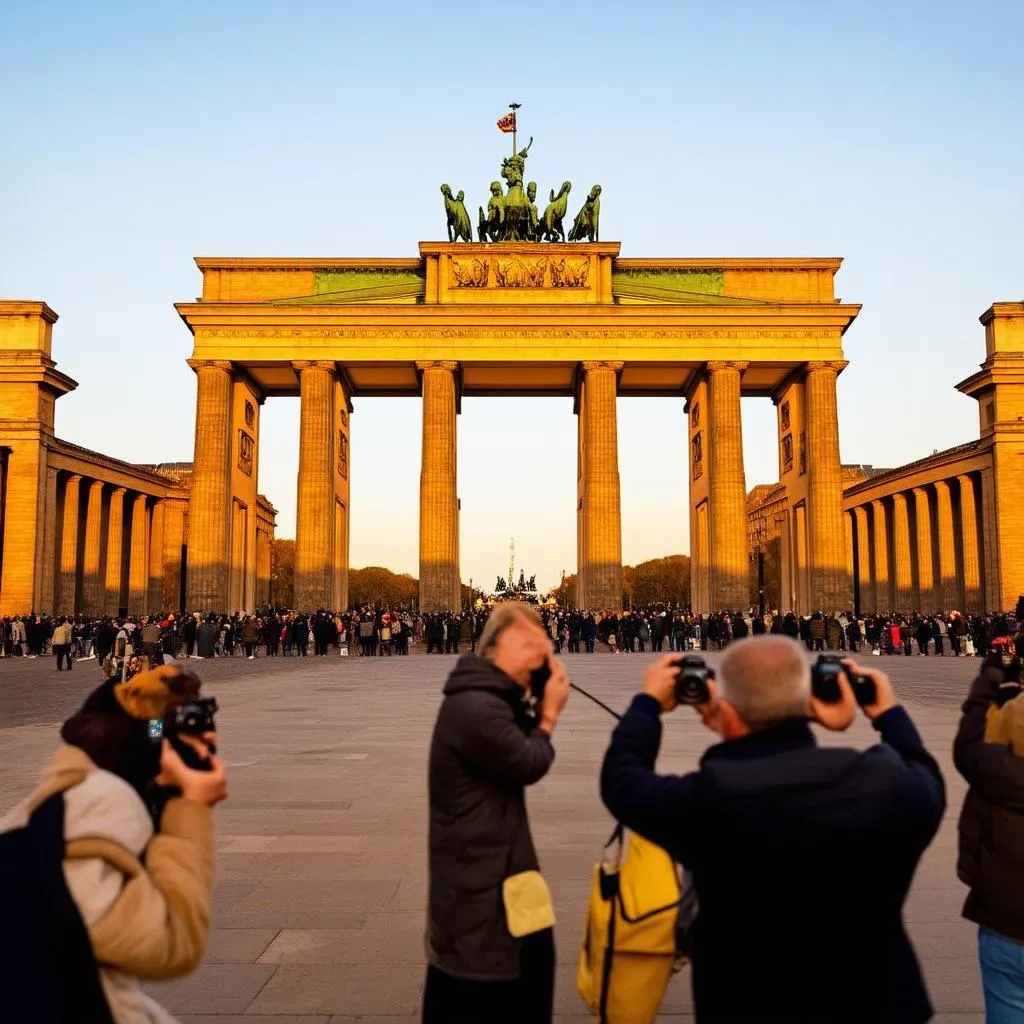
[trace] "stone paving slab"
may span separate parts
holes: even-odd
[[[218,871],[213,930],[204,964],[192,977],[152,987],[156,995],[185,1024],[384,1024],[417,1019],[424,973],[422,936],[426,896],[426,756],[441,685],[453,659],[419,654],[406,658],[222,659],[190,662],[220,702],[221,746],[231,774],[232,798],[218,810]],[[966,787],[952,769],[950,749],[961,702],[978,663],[973,659],[892,657],[872,662],[887,670],[945,773],[950,807],[941,831],[920,865],[905,913],[937,1011],[936,1024],[972,1024],[983,1019],[974,927],[959,917],[965,891],[955,878],[956,820]],[[612,723],[606,714],[575,693],[555,736],[557,759],[550,777],[529,791],[530,814],[543,868],[552,886],[559,919],[558,1024],[589,1022],[575,989],[575,966],[593,863],[612,828],[597,792],[597,774]],[[96,662],[80,662],[73,673],[56,674],[52,660],[0,660],[0,807],[23,797],[56,742],[56,727],[100,680]],[[567,658],[571,677],[614,707],[626,705],[651,657],[598,655]],[[660,771],[689,771],[712,738],[691,718],[679,712],[667,721]],[[660,1019],[677,1024],[693,1022],[686,972],[672,983]],[[867,745],[876,734],[861,720],[844,738],[825,734],[822,742]]]

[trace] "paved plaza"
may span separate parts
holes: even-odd
[[[424,973],[423,932],[426,896],[426,753],[442,682],[453,661],[452,657],[415,655],[408,658],[230,659],[193,663],[219,701],[222,749],[230,770],[231,799],[218,809],[218,877],[211,940],[204,965],[188,979],[155,987],[160,1000],[186,1024],[355,1024],[391,1024],[417,1016]],[[955,878],[956,820],[966,787],[952,769],[950,753],[960,702],[979,663],[972,659],[891,657],[873,662],[888,671],[946,775],[950,807],[941,831],[921,864],[905,914],[941,1024],[982,1021],[974,929],[959,917],[964,891]],[[557,758],[550,776],[529,791],[530,814],[542,864],[556,901],[560,963],[556,1004],[559,1024],[582,1024],[589,1019],[575,990],[575,969],[592,866],[612,827],[596,793],[598,770],[612,723],[606,713],[575,693],[555,735]],[[57,739],[56,727],[101,679],[95,661],[78,662],[73,673],[57,674],[51,659],[0,661],[0,804],[7,807],[27,792]],[[637,688],[649,656],[600,655],[568,657],[569,676],[613,706],[623,706]],[[688,771],[712,738],[687,712],[678,712],[668,719],[660,769]],[[661,1019],[679,1024],[693,1019],[686,972],[671,984]],[[867,745],[875,735],[861,718],[844,741]]]

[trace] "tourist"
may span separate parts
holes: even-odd
[[[170,1021],[169,1016],[140,985],[141,980],[164,980],[189,974],[202,959],[210,924],[213,882],[213,807],[228,795],[224,765],[210,750],[217,736],[181,737],[212,765],[209,771],[192,771],[165,740],[161,755],[153,758],[147,723],[198,695],[198,679],[169,666],[153,670],[128,685],[111,679],[97,688],[60,730],[63,741],[32,795],[0,821],[0,835],[27,827],[39,849],[78,840],[91,847],[75,858],[34,859],[20,868],[36,885],[25,885],[15,903],[19,913],[0,923],[5,951],[4,982],[0,987],[0,1019],[12,1022],[44,1020],[139,1022]],[[172,797],[152,812],[146,807],[156,785],[172,787]],[[51,990],[54,996],[52,1016],[46,1005]],[[100,844],[113,852],[100,855]]]
[[[837,732],[847,729],[857,713],[853,692],[843,677],[840,702],[829,705],[811,696],[807,652],[788,638],[767,635],[735,643],[721,661],[718,681],[709,682],[710,700],[695,709],[705,725],[723,738],[703,755],[698,770],[684,776],[658,776],[654,769],[662,734],[661,716],[675,709],[678,664],[668,655],[648,667],[643,687],[614,731],[601,774],[602,799],[617,821],[665,849],[693,875],[699,909],[693,932],[692,978],[696,1021],[785,1021],[789,1024],[819,1024],[824,1020],[862,1024],[873,1021],[913,1024],[930,1020],[932,1012],[919,967],[900,915],[916,865],[938,828],[946,804],[942,776],[884,674],[847,662],[848,670],[869,676],[876,688],[876,702],[863,709],[883,741],[865,751],[817,746],[807,718]]]
[[[57,671],[62,671],[62,665],[66,661],[68,672],[72,669],[71,645],[72,633],[72,628],[67,619],[62,617],[58,621],[51,638],[53,651],[56,656]]]
[[[970,888],[962,915],[979,926],[979,957],[988,1022],[1024,1022],[1024,890],[1021,868],[1024,857],[1024,699],[1020,685],[1021,664],[1015,657],[1006,668],[1000,654],[987,656],[963,706],[963,715],[954,744],[954,765],[970,786],[960,815],[958,877]]]
[[[527,817],[524,788],[545,777],[555,756],[550,738],[570,692],[564,666],[553,658],[550,640],[534,607],[511,601],[494,609],[480,638],[479,655],[463,654],[446,682],[430,748],[429,773],[430,828],[427,948],[428,968],[423,1007],[423,1024],[542,1024],[551,1020],[555,969],[554,935],[549,927],[517,939],[510,935],[503,906],[503,882],[513,876],[539,869]],[[551,672],[535,719],[527,699],[534,673],[548,665]]]

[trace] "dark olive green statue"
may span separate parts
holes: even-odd
[[[596,184],[591,190],[586,201],[576,217],[568,236],[569,241],[581,241],[585,239],[594,243],[599,240],[598,233],[601,186]]]
[[[570,181],[564,181],[556,197],[554,190],[550,191],[550,201],[544,212],[540,231],[539,240],[552,242],[557,241],[565,242],[566,238],[563,224],[563,220],[567,211],[568,196],[571,189]]]
[[[453,198],[452,191],[448,184],[442,184],[440,190],[443,196],[446,213],[449,242],[455,242],[461,239],[467,242],[472,242],[472,235],[471,222],[464,204],[464,192],[460,190],[457,196]]]

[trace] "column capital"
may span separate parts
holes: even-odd
[[[111,498],[123,498],[126,492],[126,487],[116,486],[111,490]]]
[[[585,373],[602,369],[607,369],[616,372],[621,371],[624,365],[623,361],[582,361],[581,365]]]
[[[92,480],[90,484],[90,491],[101,490],[105,486],[104,481],[100,480]]]
[[[233,363],[229,360],[188,359],[186,361],[188,366],[196,372],[203,369],[214,369],[227,372],[231,372],[235,369]]]
[[[304,370],[316,369],[333,373],[336,372],[336,365],[334,361],[322,360],[296,360],[291,363],[292,367],[301,374]]]
[[[80,474],[72,473],[67,477],[66,484],[69,485],[75,485],[79,484],[83,477]]]
[[[416,369],[421,372],[431,369],[441,369],[453,372],[459,369],[459,365],[458,361],[448,360],[419,360],[415,362]]]
[[[843,371],[848,365],[848,361],[840,360],[815,360],[804,363],[806,372],[828,370],[834,371],[837,375]]]
[[[725,361],[715,360],[706,362],[706,367],[709,372],[713,372],[730,369],[733,369],[741,373],[747,370],[750,364],[749,361],[741,361],[729,360]]]

